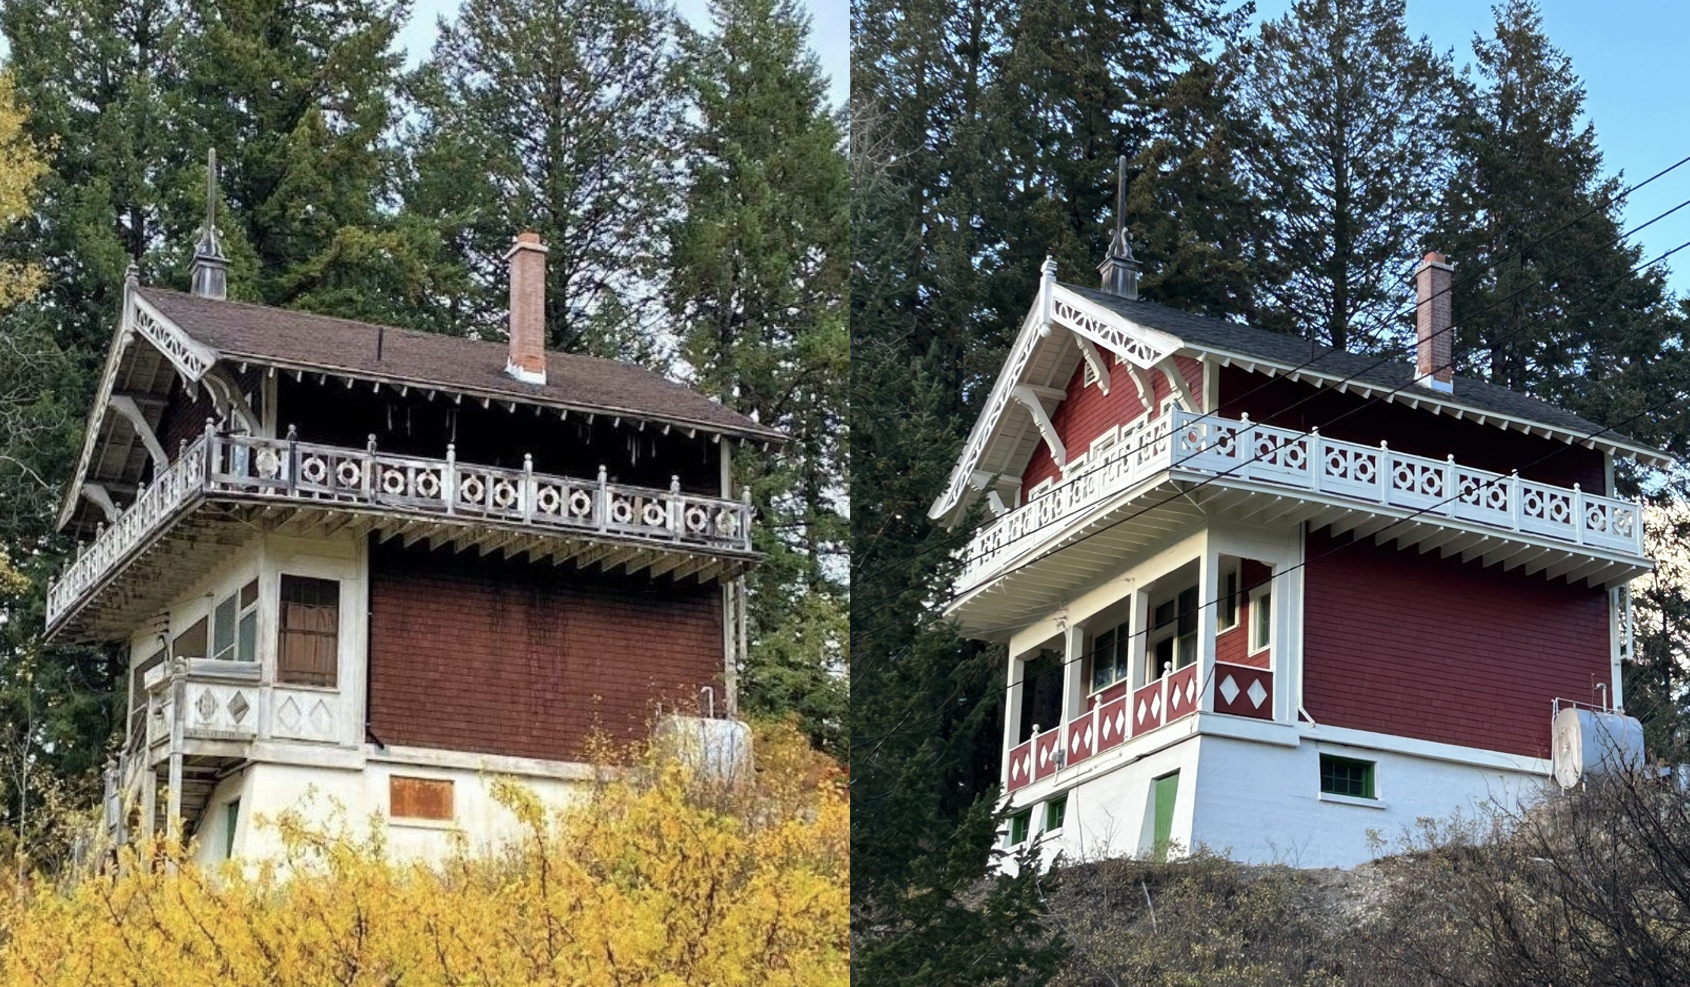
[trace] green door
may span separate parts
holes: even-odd
[[[1172,832],[1174,809],[1177,797],[1179,773],[1175,772],[1153,780],[1154,839],[1153,844],[1153,853],[1156,859],[1165,859]]]

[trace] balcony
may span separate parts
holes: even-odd
[[[682,492],[677,483],[664,490],[608,482],[602,467],[596,479],[581,479],[457,462],[450,447],[444,459],[419,458],[297,441],[221,434],[209,430],[183,449],[179,457],[76,557],[48,591],[47,622],[50,635],[94,597],[111,577],[147,549],[161,533],[207,500],[242,503],[272,509],[279,506],[371,514],[395,531],[430,525],[514,532],[498,541],[506,545],[521,535],[552,536],[626,548],[626,554],[648,560],[675,553],[745,558],[751,554],[749,503]],[[669,565],[651,564],[651,572],[682,572],[677,554]]]
[[[1097,704],[1075,718],[1050,730],[1035,730],[1034,736],[1009,750],[1006,789],[1009,793],[1078,765],[1108,751],[1201,711],[1206,697],[1204,684],[1199,680],[1197,664],[1170,672],[1143,686]],[[1215,661],[1213,678],[1218,680],[1212,700],[1214,712],[1263,720],[1273,720],[1273,672],[1265,668]]]
[[[1104,514],[1167,480],[1203,483],[1212,489],[1291,497],[1308,505],[1303,513],[1281,512],[1286,521],[1309,520],[1319,514],[1323,524],[1345,515],[1360,518],[1344,530],[1358,529],[1368,515],[1380,519],[1373,531],[1395,524],[1404,532],[1454,528],[1473,537],[1457,550],[1483,545],[1489,565],[1493,546],[1504,540],[1521,549],[1546,548],[1571,562],[1544,561],[1552,575],[1624,580],[1645,570],[1640,506],[1632,502],[1549,485],[1435,459],[1393,452],[1386,445],[1368,446],[1241,420],[1220,419],[1175,408],[1052,491],[986,524],[969,543],[955,588],[958,598],[988,583],[1006,569],[1035,552],[1104,519]],[[1217,504],[1205,504],[1203,513],[1214,515]]]

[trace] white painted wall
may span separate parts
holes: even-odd
[[[224,860],[228,804],[239,798],[233,857],[243,860],[279,860],[285,856],[285,846],[275,820],[287,811],[298,812],[312,828],[331,833],[343,831],[358,841],[375,831],[384,836],[391,859],[445,859],[460,837],[471,852],[494,850],[523,835],[513,814],[493,797],[494,780],[507,777],[530,789],[550,807],[561,807],[588,794],[591,784],[589,771],[552,770],[544,774],[504,773],[492,767],[449,767],[403,759],[384,761],[370,757],[361,769],[299,764],[254,763],[218,784],[197,833],[194,859],[211,866]],[[391,775],[449,780],[453,783],[454,817],[450,822],[390,817],[389,788]]]
[[[1047,834],[1042,856],[1048,863],[1059,851],[1070,861],[1137,855],[1148,851],[1154,831],[1150,797],[1152,780],[1177,769],[1181,773],[1172,834],[1176,844],[1187,849],[1199,846],[1247,863],[1282,863],[1298,867],[1350,867],[1398,850],[1429,821],[1442,828],[1456,817],[1479,825],[1478,836],[1489,834],[1494,810],[1514,811],[1548,792],[1547,766],[1542,761],[1350,731],[1323,731],[1304,725],[1294,746],[1202,732],[1104,773],[1092,775],[1068,790],[1067,822],[1058,833]],[[1370,803],[1321,796],[1318,759],[1322,753],[1375,762],[1376,800]],[[1038,783],[1016,795],[1015,805],[1033,805],[1033,832],[1037,836],[1047,801],[1060,792]]]

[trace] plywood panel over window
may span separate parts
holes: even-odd
[[[289,684],[334,687],[337,682],[339,611],[339,582],[332,580],[284,575],[281,577],[278,654],[278,681]]]
[[[454,783],[450,780],[432,779],[394,775],[390,777],[390,815],[397,818],[413,818],[435,820],[451,820],[454,816]]]

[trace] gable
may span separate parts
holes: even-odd
[[[1201,402],[1174,361],[1174,355],[1186,346],[1180,338],[1116,314],[1056,282],[1054,262],[1046,261],[1037,301],[1026,316],[945,489],[928,513],[934,519],[951,516],[989,486],[1001,496],[1021,485],[1021,472],[1039,447],[1045,447],[1060,466],[1069,454],[1051,416],[1070,396],[1068,388],[1082,364],[1114,394],[1117,390],[1116,378],[1133,390],[1148,394],[1156,377],[1163,377],[1189,408]]]

